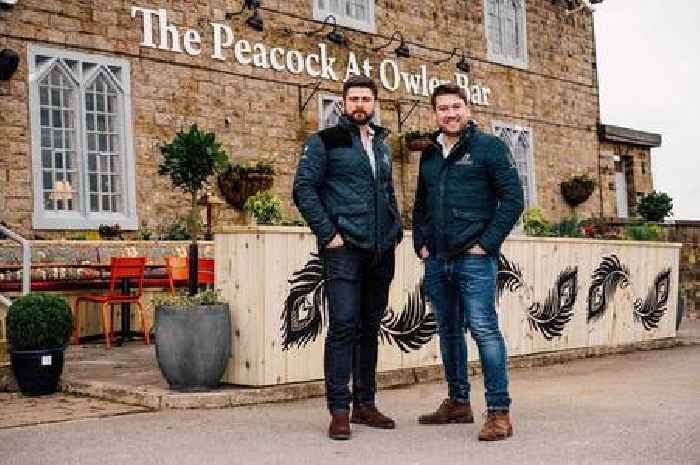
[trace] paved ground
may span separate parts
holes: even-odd
[[[446,392],[443,384],[427,384],[380,392],[380,407],[397,418],[398,430],[378,431],[363,427],[355,427],[353,440],[339,443],[326,439],[327,416],[320,398],[289,403],[214,410],[163,411],[0,430],[0,461],[3,465],[62,464],[322,464],[439,464],[444,463],[503,464],[700,464],[700,345],[575,361],[569,364],[512,371],[512,389],[514,397],[515,437],[505,443],[485,444],[475,440],[479,425],[418,426],[415,416],[434,407]],[[473,398],[476,411],[483,410],[482,378],[474,377]]]
[[[12,428],[31,425],[70,421],[87,418],[109,417],[119,415],[149,411],[149,409],[83,397],[60,394],[38,397],[25,397],[18,393],[0,393],[0,429]]]

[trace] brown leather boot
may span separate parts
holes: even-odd
[[[429,414],[419,416],[418,421],[420,424],[429,425],[434,425],[456,423],[473,423],[474,421],[472,410],[469,401],[465,404],[458,403],[450,399],[445,399],[436,411]]]
[[[361,424],[372,427],[386,429],[395,429],[395,421],[379,412],[375,405],[371,404],[354,404],[350,421],[352,423]]]
[[[331,413],[331,419],[328,431],[328,435],[331,439],[340,440],[345,440],[350,439],[351,433],[349,419],[349,411],[336,411]]]
[[[479,434],[479,440],[486,441],[504,440],[513,435],[513,429],[508,411],[494,411],[490,410],[487,414],[487,418],[485,423]]]

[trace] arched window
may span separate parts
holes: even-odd
[[[493,125],[493,131],[494,135],[503,141],[509,147],[519,174],[524,194],[526,208],[537,205],[532,140],[532,133],[530,129],[526,128],[508,125],[503,123],[495,122]]]
[[[34,162],[34,228],[39,229],[96,229],[101,224],[118,224],[124,229],[136,229],[138,224],[135,207],[134,162],[130,139],[131,126],[129,81],[130,77],[129,64],[126,60],[91,55],[39,46],[29,46],[30,81],[30,107],[32,111],[32,150]]]

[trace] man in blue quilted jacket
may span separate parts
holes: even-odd
[[[320,131],[308,138],[304,145],[293,186],[294,202],[317,238],[318,248],[324,263],[324,276],[330,306],[328,331],[325,342],[324,367],[327,403],[331,416],[328,434],[333,439],[350,439],[350,422],[386,429],[395,428],[395,421],[379,412],[375,404],[376,376],[379,325],[388,303],[389,286],[394,276],[394,260],[395,248],[401,238],[401,225],[393,186],[391,155],[383,140],[389,131],[371,122],[377,98],[377,86],[370,78],[355,75],[345,82],[343,88],[344,113],[337,125]],[[352,391],[347,387],[352,373]],[[349,411],[352,402],[352,416]]]
[[[467,358],[464,331],[469,331],[478,348],[485,382],[487,419],[479,435],[479,440],[502,440],[513,435],[509,411],[511,400],[508,389],[506,346],[500,330],[495,306],[497,269],[501,245],[514,226],[523,210],[523,193],[518,173],[509,148],[498,138],[481,132],[469,122],[468,98],[462,89],[454,83],[439,85],[432,94],[431,102],[439,129],[433,136],[432,143],[421,155],[413,218],[413,236],[416,253],[425,263],[424,288],[437,318],[441,352],[448,389],[448,396],[435,412],[418,417],[420,424],[474,423],[466,368]]]

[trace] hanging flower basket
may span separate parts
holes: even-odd
[[[219,188],[225,200],[232,206],[238,209],[242,209],[247,199],[261,191],[269,190],[272,186],[274,181],[274,173],[272,169],[269,165],[258,164],[252,167],[244,167],[240,165],[235,165],[231,166],[221,173],[217,179]]]
[[[592,194],[595,188],[595,180],[589,176],[584,175],[580,176],[575,176],[561,183],[561,191],[566,203],[572,207],[576,207],[586,201]]]
[[[430,133],[423,132],[419,131],[410,131],[405,133],[403,137],[407,148],[410,151],[418,151],[422,152],[424,150],[432,144],[430,137]]]
[[[407,148],[411,151],[421,152],[427,148],[432,144],[431,140],[427,137],[417,137],[419,138],[407,139],[406,144]]]

